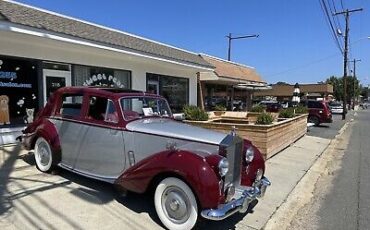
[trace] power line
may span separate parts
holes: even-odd
[[[283,70],[283,71],[268,75],[265,77],[271,77],[280,75],[297,70],[301,69],[306,68],[315,64],[317,64],[327,60],[335,57],[342,56],[340,53],[337,53],[330,55],[314,61],[306,63],[302,65],[290,68],[290,69]]]
[[[331,12],[330,11],[331,15],[333,15],[333,13],[337,12],[336,6],[334,0],[331,0],[332,5],[333,7],[333,11],[330,5],[329,0],[328,0],[328,4]],[[335,23],[336,21],[336,27],[342,31],[342,27],[340,22],[338,18],[333,16],[331,17],[333,17],[334,21]]]
[[[326,20],[328,24],[329,28],[330,31],[331,29],[333,39],[336,45],[342,54],[343,54],[343,48],[342,48],[336,33],[336,31],[331,20],[331,16],[330,16],[326,5],[324,0],[319,0],[322,10],[326,16]]]

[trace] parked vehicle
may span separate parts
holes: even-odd
[[[308,120],[309,123],[313,123],[316,127],[317,126],[322,123],[332,123],[332,114],[330,110],[330,108],[327,102],[323,101],[307,100],[309,101],[305,101],[301,102],[301,104],[306,105],[309,111]]]
[[[333,101],[329,103],[329,104],[332,114],[342,114],[343,112],[343,104],[339,102],[335,102]]]
[[[241,138],[232,131],[230,135],[192,126],[173,120],[171,111],[166,100],[162,96],[135,91],[107,88],[81,87],[66,87],[58,90],[52,95],[46,105],[39,113],[32,124],[28,125],[21,138],[24,147],[29,150],[33,149],[37,168],[43,172],[49,172],[57,166],[84,176],[113,184],[120,189],[143,193],[154,187],[154,205],[159,218],[165,227],[172,229],[191,229],[197,223],[199,213],[203,218],[213,220],[222,220],[238,212],[245,213],[252,202],[263,196],[270,182],[264,175],[265,163],[260,151],[249,141]]]
[[[283,108],[281,104],[275,101],[262,101],[258,104],[264,106],[266,108],[266,112],[278,112]]]

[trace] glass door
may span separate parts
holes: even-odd
[[[71,86],[71,73],[70,71],[58,70],[44,69],[43,72],[43,87],[44,103],[45,105],[47,101],[51,94],[56,90],[62,87],[69,86]]]

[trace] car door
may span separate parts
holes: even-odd
[[[79,171],[109,182],[112,182],[121,174],[125,167],[124,140],[122,130],[120,130],[118,125],[119,121],[118,110],[114,102],[106,98],[92,95],[93,96],[89,96],[89,107],[85,119],[88,128],[82,143],[76,163],[75,170]]]
[[[82,106],[83,98],[82,94],[66,94],[61,96],[61,104],[58,110],[55,115],[51,120],[54,124],[58,132],[61,148],[62,155],[61,164],[69,168],[73,169],[76,161],[77,156],[81,147],[81,144],[87,130],[86,126],[81,123]]]

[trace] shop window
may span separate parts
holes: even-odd
[[[172,111],[176,113],[182,112],[183,106],[188,104],[189,96],[189,80],[186,78],[168,76],[149,73],[147,73],[147,91],[152,90],[156,82],[158,82],[159,87],[159,95],[160,95],[166,98],[170,106]]]
[[[4,57],[0,56],[0,128],[7,127],[11,127],[28,124],[33,122],[34,117],[38,110],[39,100],[37,75],[38,63],[32,60]]]
[[[131,88],[131,71],[123,70],[118,70],[106,68],[94,67],[75,65],[73,66],[74,84],[78,86],[94,86],[111,87],[129,89]]]

